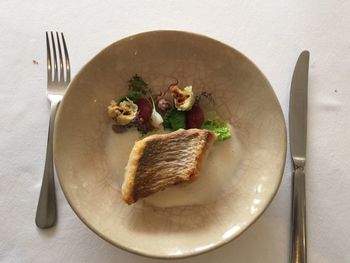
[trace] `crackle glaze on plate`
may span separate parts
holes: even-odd
[[[175,258],[192,256],[210,250],[228,242],[242,233],[261,215],[273,198],[279,186],[284,169],[286,150],[286,133],[284,119],[280,106],[271,86],[259,69],[246,57],[234,49],[215,40],[195,34],[176,31],[152,31],[125,38],[107,47],[84,66],[71,83],[60,106],[56,122],[54,149],[56,167],[60,183],[67,199],[74,211],[85,224],[102,238],[123,249],[146,256],[162,258]],[[109,166],[106,148],[107,138],[110,134],[111,124],[106,112],[106,107],[112,98],[116,98],[125,94],[127,80],[135,73],[141,74],[154,90],[166,86],[176,78],[183,84],[193,85],[195,91],[204,90],[212,93],[218,106],[217,110],[223,119],[229,121],[234,128],[240,147],[239,162],[225,183],[227,190],[214,201],[206,204],[163,208],[153,206],[141,201],[134,205],[128,206],[120,199],[120,189]]]

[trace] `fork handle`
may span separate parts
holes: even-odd
[[[306,233],[306,213],[305,190],[305,174],[303,168],[299,167],[293,173],[293,185],[292,208],[292,244],[291,263],[306,263],[307,261]]]
[[[35,221],[37,226],[44,229],[49,228],[55,225],[57,216],[55,184],[54,181],[54,174],[53,151],[53,135],[55,118],[58,105],[58,102],[51,102],[51,109],[49,125],[47,145],[45,166],[40,194],[38,203],[37,208]]]

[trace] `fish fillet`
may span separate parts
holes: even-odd
[[[186,182],[190,183],[198,177],[200,169],[209,149],[217,137],[215,133],[207,130],[197,129],[193,129],[185,130],[181,129],[174,132],[163,134],[152,135],[136,142],[130,154],[126,170],[122,187],[122,198],[126,203],[131,204],[140,199],[162,190],[170,186]]]

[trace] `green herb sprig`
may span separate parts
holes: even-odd
[[[147,83],[142,79],[142,77],[137,74],[136,74],[131,77],[132,78],[128,81],[128,85],[130,90],[135,92],[139,92],[145,95],[151,94],[150,88],[149,88]]]

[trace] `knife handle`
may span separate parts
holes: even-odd
[[[306,263],[307,261],[306,234],[306,213],[305,190],[305,175],[303,167],[298,167],[293,173],[293,182],[292,205],[292,242],[291,263]]]

